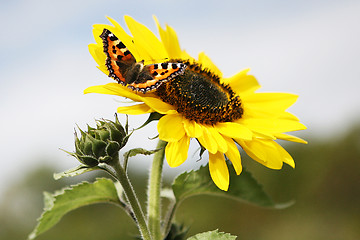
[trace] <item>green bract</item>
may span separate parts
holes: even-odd
[[[78,159],[82,163],[90,167],[96,166],[100,163],[109,163],[113,160],[118,158],[119,150],[124,147],[128,140],[129,136],[127,126],[125,128],[121,125],[116,115],[115,122],[108,120],[96,120],[97,126],[95,128],[88,126],[87,133],[79,128],[79,130],[81,133],[81,137],[79,137],[75,131],[75,152],[71,154]]]

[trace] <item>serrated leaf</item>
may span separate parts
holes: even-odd
[[[99,178],[94,183],[84,182],[77,185],[71,186],[69,188],[65,188],[53,194],[47,193],[44,194],[44,198],[45,206],[44,211],[38,220],[38,224],[28,238],[29,239],[33,239],[42,233],[54,226],[67,213],[77,208],[97,203],[106,203],[104,202],[120,204],[115,186],[112,180],[105,178]]]
[[[95,170],[100,170],[100,168],[96,166],[94,167],[89,167],[85,165],[80,165],[76,167],[75,168],[64,171],[65,172],[55,173],[53,176],[55,180],[58,180],[65,177],[72,177],[77,176],[81,174]]]
[[[238,237],[234,236],[233,236],[228,233],[218,232],[218,230],[213,230],[215,231],[211,231],[203,233],[196,234],[196,235],[189,238],[186,240],[234,240]]]
[[[176,200],[179,202],[191,196],[201,194],[209,194],[227,197],[237,200],[244,201],[260,206],[267,207],[276,207],[272,200],[265,192],[260,184],[253,178],[251,174],[244,169],[240,175],[236,175],[235,171],[229,162],[228,166],[230,174],[230,186],[228,192],[218,189],[211,179],[209,172],[208,165],[202,167],[196,171],[186,172],[178,176],[175,180],[172,186]]]

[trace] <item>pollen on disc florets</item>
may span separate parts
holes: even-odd
[[[219,122],[229,122],[241,118],[243,114],[243,110],[240,98],[232,90],[229,85],[227,85],[220,83],[220,78],[208,70],[204,70],[199,64],[194,64],[182,61],[188,66],[183,75],[180,75],[168,82],[162,83],[155,92],[163,101],[176,107],[177,111],[183,115],[187,119],[203,124],[208,124],[213,125]]]

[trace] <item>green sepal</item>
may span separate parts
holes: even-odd
[[[110,134],[110,139],[112,139],[114,141],[123,142],[124,135],[125,137],[126,135],[123,129],[122,128],[120,132],[119,129],[114,125],[110,123],[104,126],[106,127]]]
[[[105,154],[106,142],[102,141],[103,140],[98,140],[93,137],[88,133],[87,132],[87,136],[86,141],[87,141],[91,142],[92,150],[92,154],[96,157],[104,156]]]
[[[109,141],[105,149],[106,154],[109,156],[113,156],[117,154],[118,154],[118,153],[121,148],[119,143],[115,141]]]
[[[83,153],[75,152],[76,153],[70,152],[69,152],[63,149],[59,149],[61,150],[76,158],[80,163],[84,164],[89,167],[93,167],[97,165],[98,164],[98,160],[94,157],[89,155],[79,155]]]
[[[95,131],[93,131],[95,135],[95,138],[105,142],[105,140],[106,142],[108,138],[109,139],[111,135],[106,129],[99,129]]]
[[[145,122],[145,123],[141,125],[141,126],[136,129],[137,130],[138,130],[144,127],[148,124],[153,121],[159,120],[163,115],[164,117],[164,115],[157,112],[154,112],[150,113],[150,114],[148,118]]]

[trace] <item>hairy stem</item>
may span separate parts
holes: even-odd
[[[126,173],[125,169],[121,166],[119,161],[114,161],[110,164],[112,165],[106,164],[101,164],[101,166],[99,166],[108,172],[118,180],[121,184],[123,188],[126,197],[131,207],[133,213],[136,219],[137,224],[140,232],[144,240],[152,240],[151,235],[149,229],[145,220],[145,217],[135,192]]]
[[[161,149],[155,153],[150,174],[149,184],[148,189],[148,220],[149,228],[154,240],[162,240],[164,236],[162,236],[161,231],[161,202],[160,195],[162,175],[164,157],[165,153],[165,148],[167,143],[159,139],[158,146],[157,144],[157,149]]]

